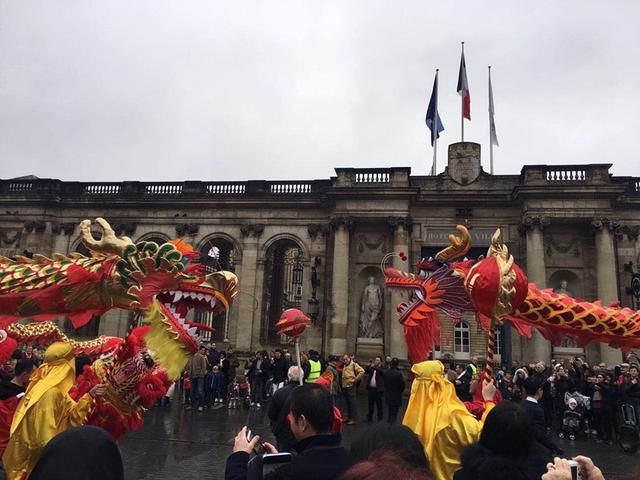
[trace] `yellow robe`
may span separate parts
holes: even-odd
[[[29,385],[15,412],[10,431],[10,439],[2,458],[8,480],[21,480],[27,476],[35,466],[45,445],[55,436],[66,429],[84,424],[93,406],[93,398],[86,393],[77,403],[67,394],[75,381],[75,363],[71,343],[55,342],[46,350],[43,363],[31,376]]]
[[[412,371],[416,376],[412,386],[411,395],[404,418],[403,423],[414,431],[421,438],[432,472],[437,480],[451,480],[454,474],[460,467],[460,454],[465,447],[479,441],[483,423],[494,404],[488,401],[481,422],[475,419],[456,395],[454,385],[444,377],[444,366],[438,361],[427,361],[412,365]]]
[[[20,480],[28,475],[34,467],[45,445],[57,434],[69,428],[84,425],[92,405],[92,397],[86,393],[77,403],[67,394],[63,394],[58,388],[52,388],[43,394],[37,403],[30,410],[11,436],[3,457],[3,463],[6,470],[8,480]]]

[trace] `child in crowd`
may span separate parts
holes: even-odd
[[[219,366],[215,365],[212,370],[211,381],[210,387],[212,392],[212,398],[214,399],[214,403],[224,403],[224,396],[222,390],[222,372],[220,372]]]
[[[184,404],[189,407],[191,404],[191,379],[190,379],[188,374],[185,373],[184,376],[183,382],[184,400]]]

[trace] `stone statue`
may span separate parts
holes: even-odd
[[[368,338],[383,338],[383,327],[381,315],[383,304],[383,296],[382,289],[375,282],[375,278],[372,276],[368,278],[368,282],[363,291],[361,305],[361,311],[359,325],[359,337]]]
[[[573,296],[573,293],[568,288],[568,281],[566,280],[562,280],[560,281],[560,285],[558,288],[554,289],[554,293],[564,294],[569,296]]]

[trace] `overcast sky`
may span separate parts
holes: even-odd
[[[497,132],[501,147],[495,149],[496,173],[518,173],[524,164],[612,163],[615,175],[640,175],[637,140],[640,129],[640,3],[636,1],[407,1],[314,1],[65,0],[0,0],[0,178],[30,174],[67,180],[217,180],[329,178],[339,166],[367,167],[410,166],[413,174],[427,174],[432,156],[424,118],[436,68],[440,68],[440,112],[445,128],[439,143],[439,172],[446,162],[446,145],[460,140],[460,102],[456,89],[461,43],[464,39],[471,96],[472,121],[465,124],[465,140],[481,142],[485,171],[488,167],[487,65],[492,65]]]

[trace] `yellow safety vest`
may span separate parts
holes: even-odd
[[[320,361],[316,361],[309,359],[310,369],[309,374],[306,380],[305,381],[309,383],[312,383],[320,377],[321,371],[321,363]]]

